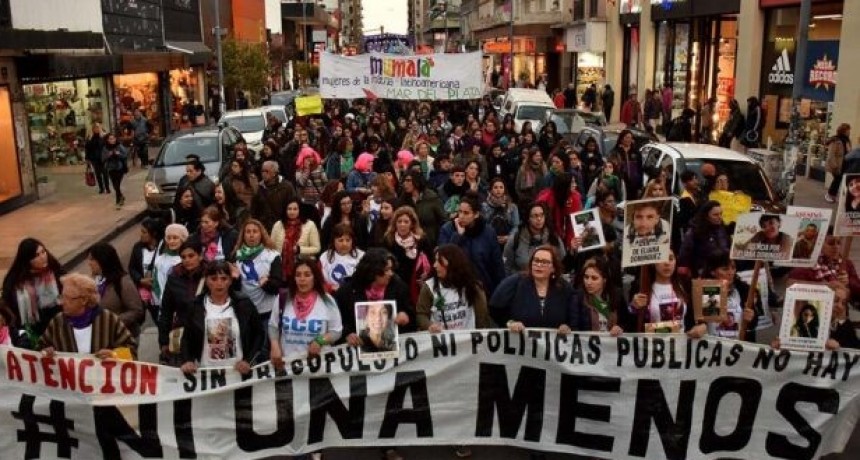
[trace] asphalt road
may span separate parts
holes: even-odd
[[[529,458],[528,452],[519,448],[478,446],[472,448],[473,454],[471,458],[479,460],[525,460]],[[148,313],[140,339],[139,360],[150,362],[158,362],[157,332],[151,318]],[[434,460],[448,458],[457,458],[452,447],[410,447],[398,449],[403,458],[411,460]],[[329,460],[377,460],[382,458],[381,450],[372,448],[350,448],[348,449],[329,449],[325,451],[325,458]],[[139,239],[139,226],[133,226],[110,241],[117,250],[122,261],[125,265],[129,259],[132,246]],[[846,446],[844,453],[840,455],[831,455],[823,458],[827,460],[856,460],[860,451],[860,424],[858,424],[852,437]],[[779,331],[776,326],[759,333],[759,342],[766,343]],[[556,454],[547,454],[547,460],[561,459],[586,458],[572,455]],[[77,272],[91,273],[85,260],[73,269]]]

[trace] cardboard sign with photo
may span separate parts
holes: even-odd
[[[602,226],[597,209],[593,209],[569,215],[572,223],[575,236],[580,242],[579,252],[583,252],[595,249],[603,248],[606,244]]]
[[[779,335],[781,347],[788,349],[815,351],[825,350],[825,344],[829,336],[834,298],[834,291],[827,286],[819,284],[794,284],[786,290],[782,321]]]
[[[718,323],[724,321],[726,317],[727,301],[727,287],[726,283],[720,280],[696,279],[692,281],[693,295],[692,299],[696,321],[700,321]]]
[[[791,259],[795,242],[795,236],[798,232],[801,220],[799,217],[766,213],[748,213],[739,216],[735,230],[731,252],[731,258],[737,260],[786,261]]]
[[[627,202],[625,209],[624,239],[622,245],[622,267],[628,267],[640,266],[668,261],[670,254],[672,219],[672,198],[655,198]]]
[[[826,238],[827,230],[833,211],[828,209],[794,206],[789,206],[786,215],[800,218],[799,230],[795,237],[794,249],[791,260],[776,262],[775,266],[794,267],[812,267],[816,264]]]
[[[395,320],[397,313],[396,302],[392,300],[379,300],[381,301],[356,302],[354,307],[356,330],[361,341],[359,349],[359,360],[371,360],[397,358],[400,354],[398,329]]]
[[[835,229],[834,235],[838,236],[860,236],[860,174],[845,174],[840,188]]]

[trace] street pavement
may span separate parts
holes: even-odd
[[[70,190],[61,190],[51,197],[0,217],[0,275],[4,275],[14,255],[19,240],[27,236],[39,238],[71,271],[90,273],[83,255],[88,247],[97,241],[110,241],[117,249],[123,262],[129,259],[131,247],[138,238],[139,230],[135,224],[145,210],[142,186],[146,171],[134,168],[125,181],[123,190],[127,198],[125,207],[118,211],[114,209],[112,196],[98,195],[93,189],[84,187],[79,173],[74,178],[80,185],[69,184]],[[799,177],[796,185],[795,204],[799,206],[832,207],[824,198],[825,184]],[[157,334],[151,318],[147,315],[140,342],[139,359],[150,362],[158,362]],[[500,447],[474,447],[474,459],[515,460],[528,458],[528,452],[519,449]],[[416,447],[399,449],[404,458],[423,460],[455,457],[453,449],[445,447]],[[326,458],[336,460],[367,460],[380,458],[380,450],[371,448],[361,449],[327,449]],[[827,456],[826,460],[845,460],[857,458],[856,452],[860,451],[860,429],[856,429],[845,450],[846,454]],[[778,324],[759,335],[759,342],[768,343],[778,330]],[[860,241],[851,248],[850,260],[860,261]],[[569,455],[549,454],[548,459],[577,458]],[[777,283],[777,294],[784,295],[783,282]],[[853,312],[855,316],[860,316],[860,312]]]

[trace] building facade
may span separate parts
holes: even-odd
[[[341,44],[346,47],[351,46],[357,49],[360,44],[363,33],[362,4],[362,0],[341,0],[341,4],[340,8],[342,16],[340,39]]]

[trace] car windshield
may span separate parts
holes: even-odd
[[[249,133],[261,131],[265,130],[264,118],[260,115],[250,115],[246,116],[234,116],[226,117],[222,119],[227,125],[235,127],[242,133]]]
[[[724,172],[728,175],[730,191],[741,191],[748,195],[755,201],[773,201],[766,179],[757,164],[736,161],[720,160],[707,160],[707,162],[713,164],[720,173]],[[700,175],[701,167],[704,160],[698,159],[686,159],[685,164],[686,168]]]
[[[518,107],[515,119],[539,120],[543,120],[545,117],[547,111],[547,107],[543,106],[534,106],[524,105]]]
[[[579,132],[585,126],[585,122],[582,117],[581,117],[575,113],[555,113],[551,116],[551,120],[556,124],[558,133],[565,134],[572,132]]]
[[[162,148],[158,158],[155,164],[157,166],[171,166],[185,164],[187,155],[194,154],[200,156],[201,162],[217,162],[219,158],[218,139],[215,135],[208,137],[188,137],[176,139],[165,144]]]
[[[585,123],[592,125],[602,126],[606,124],[604,116],[601,112],[586,112],[584,111],[577,114],[583,119]]]

